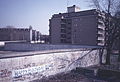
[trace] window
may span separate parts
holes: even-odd
[[[66,40],[65,39],[61,39],[61,43],[66,43]]]
[[[61,34],[61,38],[66,38],[66,35],[65,34]]]
[[[66,30],[65,29],[61,29],[61,33],[66,33]]]

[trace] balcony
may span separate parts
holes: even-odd
[[[104,46],[104,43],[99,43],[96,45],[103,46]]]
[[[99,30],[100,29],[105,30],[105,26],[98,25]]]
[[[103,37],[98,37],[97,40],[100,40],[104,41],[105,38]]]
[[[66,33],[66,30],[65,29],[61,29],[61,33]]]
[[[98,37],[104,37],[104,35],[102,34],[97,34]]]
[[[103,29],[99,28],[97,28],[97,31],[100,33],[104,33],[105,31]]]
[[[98,31],[97,34],[101,34],[104,35],[106,33],[103,31]]]
[[[104,22],[102,21],[98,21],[98,25],[103,26],[104,26]]]
[[[98,43],[104,44],[104,40],[97,40]]]
[[[106,19],[105,18],[105,14],[101,13],[102,14],[98,14],[98,18]]]

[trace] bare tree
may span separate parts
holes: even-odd
[[[116,35],[117,34],[116,36],[118,40],[119,44],[118,43],[119,48],[118,46],[119,50],[119,53],[118,60],[120,63],[120,9],[118,10],[117,11],[115,15],[116,19],[117,23],[116,21],[116,26],[118,27],[117,31]],[[120,4],[118,7],[120,8]]]
[[[105,12],[106,13],[106,17],[104,22],[106,29],[105,35],[106,39],[105,40],[105,44],[103,50],[105,48],[107,50],[106,59],[106,64],[110,64],[110,56],[112,53],[112,51],[113,45],[117,37],[118,38],[120,36],[119,33],[120,31],[117,30],[120,29],[119,24],[118,26],[119,23],[117,22],[119,22],[117,18],[115,17],[114,16],[117,11],[118,11],[118,7],[120,7],[120,0],[89,0],[92,1],[93,6],[97,9]]]

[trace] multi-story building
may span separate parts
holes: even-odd
[[[74,5],[72,7],[68,7],[68,11],[69,12],[65,13],[54,14],[50,20],[49,19],[50,23],[49,25],[50,27],[49,31],[50,35],[50,40],[52,44],[72,44],[89,45],[104,45],[105,33],[105,26],[103,21],[105,17],[105,14],[101,12],[100,11],[95,9],[83,11],[80,11],[80,8]]]
[[[16,28],[12,26],[6,26],[8,27],[0,28],[0,41],[24,41],[29,42],[33,40],[36,41],[40,39],[40,37],[37,38],[37,36],[41,36],[37,34],[39,34],[38,31],[34,30],[33,30],[31,26],[28,28]]]
[[[31,33],[32,29],[30,28],[16,28],[12,26],[8,26],[4,28],[0,28],[0,41],[21,41],[19,40],[24,41],[31,41]]]

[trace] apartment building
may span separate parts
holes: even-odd
[[[40,35],[39,31],[33,30],[31,26],[28,28],[20,28],[22,27],[18,28],[11,26],[6,26],[8,27],[0,28],[0,41],[24,41],[29,42],[33,40],[34,41],[36,41],[40,39]]]
[[[105,19],[105,15],[104,13],[99,11],[100,10],[92,9],[93,10],[80,11],[80,8],[74,5],[72,6],[67,8],[67,13],[64,13],[54,14],[50,20],[49,19],[50,24],[49,25],[50,29],[49,30],[50,36],[50,40],[51,44],[71,44],[88,45],[100,45],[100,46],[104,45],[105,35],[105,26],[103,20]]]

